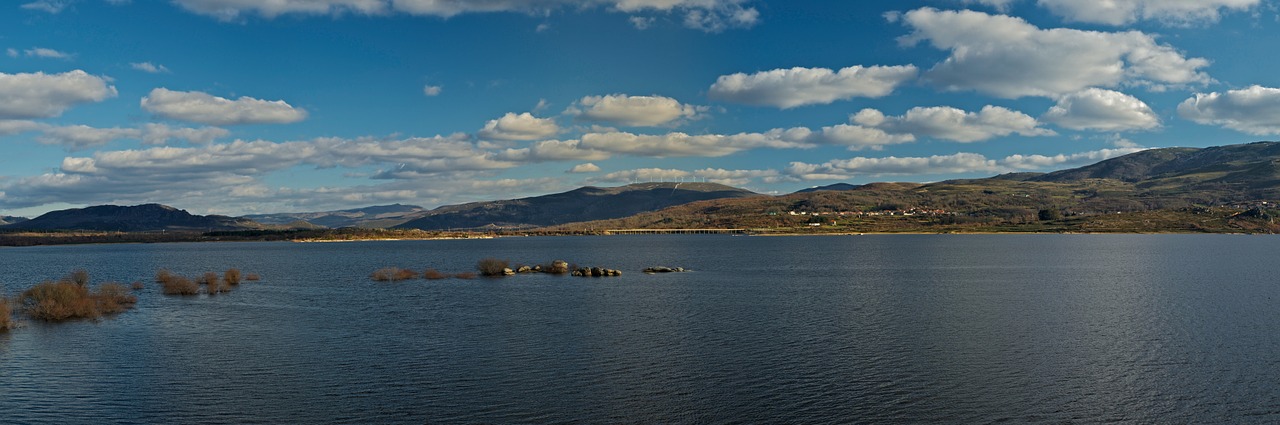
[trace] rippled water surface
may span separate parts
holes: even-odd
[[[136,309],[99,322],[31,323],[0,336],[0,423],[603,423],[1094,422],[1280,422],[1280,242],[1274,237],[1183,235],[868,236],[784,238],[693,235],[335,243],[229,243],[0,248],[0,290],[8,294],[79,267],[89,270],[95,281],[147,281]],[[367,275],[383,265],[462,272],[489,256],[533,264],[557,259],[624,270],[624,276],[599,279],[538,275],[491,279],[375,283]],[[264,276],[222,296],[165,297],[150,280],[159,267],[190,275],[234,267]],[[638,271],[653,264],[693,268],[684,274],[645,275]]]

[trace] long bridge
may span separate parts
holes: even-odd
[[[747,233],[747,229],[717,229],[714,228],[710,229],[610,229],[604,230],[604,234],[608,235],[621,234],[743,234]]]

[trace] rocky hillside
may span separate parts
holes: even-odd
[[[429,211],[422,217],[396,227],[428,230],[498,228],[503,229],[518,229],[623,217],[702,200],[762,196],[753,192],[714,183],[640,183],[617,187],[585,187],[562,193],[519,199],[472,203],[442,207]]]

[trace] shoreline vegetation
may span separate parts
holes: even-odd
[[[971,220],[953,215],[898,213],[849,215],[822,211],[804,211],[797,214],[772,212],[720,222],[709,222],[698,215],[673,215],[656,213],[643,223],[625,219],[577,223],[542,228],[433,231],[428,230],[359,228],[283,230],[123,232],[89,231],[36,231],[0,232],[0,245],[9,247],[84,244],[246,241],[284,241],[306,243],[325,243],[364,241],[486,239],[500,237],[611,235],[611,229],[636,229],[659,233],[683,229],[742,230],[728,233],[757,236],[808,236],[876,234],[1154,234],[1172,233],[1201,234],[1272,234],[1280,232],[1280,223],[1275,222],[1273,211],[1255,209],[1215,208],[1185,208],[1177,209],[1066,216],[1043,211],[1026,211],[998,220]]]

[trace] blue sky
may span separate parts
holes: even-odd
[[[1280,130],[1280,79],[1274,46],[1280,34],[1277,5],[1269,0],[1117,0],[1106,2],[1060,0],[803,1],[705,0],[24,0],[4,4],[0,16],[0,214],[33,216],[54,209],[102,204],[165,203],[197,213],[232,214],[329,210],[399,202],[425,206],[539,195],[588,185],[613,186],[638,181],[715,181],[769,194],[838,182],[927,181],[1074,167],[1147,148],[1222,145],[1273,139]]]

